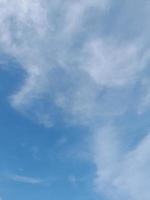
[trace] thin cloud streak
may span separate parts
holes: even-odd
[[[36,185],[41,185],[44,181],[44,180],[32,177],[25,176],[15,175],[11,175],[7,178],[10,180],[16,182],[29,184]]]

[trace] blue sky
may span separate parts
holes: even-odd
[[[150,184],[150,132],[149,122],[150,112],[149,65],[150,51],[150,27],[149,23],[150,13],[150,4],[148,0],[127,0],[123,1],[117,0],[64,0],[11,0],[0,0],[0,200],[31,200],[70,200],[149,200],[150,194],[149,190]]]
[[[82,132],[88,130],[74,126],[61,125],[49,128],[39,125],[34,121],[30,120],[16,112],[9,104],[7,96],[10,91],[16,87],[16,79],[19,84],[20,82],[17,77],[22,75],[20,71],[15,72],[13,71],[8,72],[4,71],[0,74],[1,82],[6,84],[1,85],[1,106],[0,110],[1,116],[0,124],[1,130],[1,136],[0,155],[1,159],[0,174],[0,193],[4,199],[26,199],[58,199],[62,198],[67,199],[96,199],[96,198],[91,189],[91,181],[94,167],[88,162],[86,152],[81,153],[79,149],[86,149],[86,145],[87,141],[85,140]],[[82,161],[83,157],[85,161]],[[81,144],[80,139],[83,143]]]

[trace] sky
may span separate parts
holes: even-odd
[[[149,123],[150,113],[150,72],[149,68],[150,60],[150,26],[149,22],[150,16],[150,1],[145,0],[33,0],[0,0],[0,200],[102,200],[150,200],[150,127]]]

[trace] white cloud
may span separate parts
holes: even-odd
[[[17,175],[11,175],[7,178],[10,180],[17,182],[23,183],[36,185],[44,183],[43,182],[43,180],[41,179],[36,178],[32,177],[23,176]]]
[[[138,107],[138,114],[140,114],[140,115],[147,111],[149,111],[150,105],[150,89],[149,84],[150,86],[149,77],[147,76],[145,76],[141,82],[141,94],[140,101]]]
[[[80,91],[80,87],[87,89],[86,85],[87,78],[84,80],[87,75],[83,73],[81,69],[76,70],[74,64],[79,65],[79,52],[75,52],[75,47],[71,48],[77,38],[73,34],[81,29],[77,24],[80,24],[84,22],[84,13],[88,10],[94,7],[102,12],[108,7],[108,1],[98,0],[92,2],[90,1],[82,1],[78,2],[72,1],[67,1],[64,3],[61,1],[52,2],[35,0],[30,3],[30,1],[21,1],[16,0],[8,4],[8,0],[1,0],[1,19],[0,23],[1,27],[1,37],[0,41],[3,51],[10,53],[10,55],[15,57],[25,71],[26,77],[24,83],[16,93],[11,96],[11,102],[14,107],[23,112],[30,109],[30,107],[34,102],[44,100],[50,98],[49,101],[48,109],[51,110],[50,106],[53,105],[66,111],[66,107],[68,106],[67,112],[74,116],[78,115],[85,112],[85,114],[82,114],[81,119],[89,118],[94,105],[90,100],[94,101],[95,97],[90,97],[86,94],[82,95]],[[51,118],[54,118],[48,112],[44,113],[37,107],[35,109],[34,115],[36,115],[36,120],[42,124],[50,127],[52,123]],[[69,84],[75,84],[74,93],[68,88]],[[67,86],[62,94],[60,90],[60,84]],[[60,76],[62,75],[60,74],[58,79],[58,71],[62,71],[64,75],[69,77]],[[76,80],[77,76],[80,79],[79,84],[76,84]],[[69,24],[74,27],[74,31],[72,31]],[[56,16],[61,12],[61,18]],[[72,60],[75,55],[76,59],[72,62]],[[89,103],[88,102],[84,105],[89,97]],[[70,95],[69,96],[66,101],[66,95]],[[96,95],[96,90],[92,92]],[[71,10],[76,10],[75,13]],[[60,103],[60,98],[61,100],[61,106]]]
[[[27,36],[33,35],[35,32],[37,38],[37,34],[42,35],[44,31],[46,26],[45,27],[46,15],[45,10],[42,6],[40,1],[38,0],[34,0],[31,2],[28,0],[20,0],[22,1],[16,0],[11,1],[5,0],[0,0],[0,7],[1,11],[0,16],[0,22],[1,28],[0,30],[1,34],[1,38],[0,43],[4,44],[4,48],[6,47],[8,51],[13,51],[10,53],[15,53],[14,50],[19,51],[20,50],[16,48],[21,47],[25,48],[25,44],[29,43],[27,42]],[[29,34],[29,29],[31,29],[31,31]],[[21,52],[23,50],[21,49],[20,49]]]
[[[88,13],[95,8],[96,17],[103,17],[98,15],[100,11],[105,16],[112,2],[104,0],[86,1],[83,0],[79,2],[73,1],[67,1],[63,3],[59,0],[54,2],[35,0],[31,2],[27,0],[23,1],[15,0],[8,4],[8,0],[1,0],[1,17],[0,24],[2,28],[0,43],[2,44],[2,49],[14,56],[25,71],[26,77],[23,84],[20,88],[11,98],[12,105],[23,112],[31,110],[29,116],[34,113],[36,120],[40,123],[49,127],[53,124],[52,120],[56,114],[50,114],[53,107],[60,110],[64,114],[73,121],[77,119],[83,123],[89,120],[93,120],[104,114],[111,115],[123,113],[125,109],[125,105],[122,109],[112,109],[115,105],[109,101],[109,92],[114,98],[114,103],[122,94],[117,87],[127,87],[131,84],[135,83],[144,67],[147,60],[141,53],[142,45],[137,42],[130,43],[126,42],[119,44],[117,40],[112,37],[111,39],[100,37],[93,38],[92,33],[90,38],[86,36],[88,30],[88,26],[83,27],[85,30],[81,31],[81,27],[88,18]],[[76,48],[76,43],[83,35],[85,38],[79,45],[80,49]],[[107,88],[113,87],[113,91],[102,92]],[[35,102],[44,102],[45,106]],[[41,107],[47,107],[43,111]]]
[[[148,200],[150,195],[149,187],[150,185],[150,177],[149,179],[150,174],[149,170],[150,160],[149,156],[150,152],[150,147],[149,149],[150,141],[150,136],[149,134],[141,141],[140,142],[135,149],[128,153],[123,162],[121,168],[122,168],[121,171],[122,171],[119,176],[115,181],[117,186],[118,187],[128,193],[132,199],[136,200],[145,199],[143,200]]]
[[[132,147],[133,149],[128,150],[123,149],[125,144],[119,139],[120,133],[112,127],[105,127],[99,131],[96,136],[95,145],[95,160],[97,167],[97,173],[95,183],[98,190],[107,195],[113,199],[121,199],[119,198],[134,200],[139,200],[141,199],[148,200],[150,195],[149,186],[150,186],[150,182],[149,175],[150,177],[149,167],[150,161],[149,157],[150,149],[149,147],[150,143],[150,136],[149,134],[134,147]]]
[[[104,40],[100,40],[96,40],[88,43],[85,47],[85,56],[89,58],[85,60],[83,64],[84,68],[95,81],[95,82],[101,86],[112,87],[119,87],[130,84],[136,80],[139,74],[143,69],[145,65],[145,59],[143,64],[143,59],[141,58],[140,53],[141,48],[138,46],[141,44],[114,44],[114,42],[110,40],[106,41]]]
[[[26,77],[23,84],[20,88],[11,98],[11,102],[13,106],[20,110],[29,110],[29,107],[37,101],[45,102],[45,99],[52,108],[54,106],[66,113],[70,113],[74,116],[81,116],[82,119],[100,115],[97,113],[110,113],[110,107],[103,112],[100,108],[103,103],[100,97],[102,95],[107,103],[109,97],[103,93],[104,89],[113,88],[115,94],[119,87],[132,87],[140,78],[141,74],[146,66],[149,55],[148,51],[143,46],[142,40],[126,41],[120,41],[112,35],[112,37],[93,36],[95,33],[91,31],[89,38],[88,33],[88,26],[83,24],[87,20],[89,11],[95,8],[95,21],[101,21],[105,19],[105,15],[111,7],[112,2],[106,0],[84,1],[67,1],[63,3],[61,0],[53,1],[46,1],[35,0],[31,2],[28,0],[20,1],[16,0],[9,2],[6,0],[0,0],[0,15],[1,37],[0,42],[2,51],[6,52],[15,57],[25,71]],[[39,111],[36,117],[39,122],[44,124],[52,124],[51,120],[52,116],[48,113],[44,114]],[[97,29],[98,33],[104,28],[100,25]],[[44,116],[44,119],[39,120],[39,115]],[[82,24],[85,29],[81,31]],[[80,43],[78,47],[76,45],[77,41]],[[39,108],[35,108],[37,114]],[[99,16],[100,11],[103,15]],[[111,95],[114,92],[110,91]],[[118,91],[118,97],[120,92]]]
[[[72,32],[73,34],[77,31],[79,31],[79,27],[82,31],[82,20],[80,20],[86,16],[84,16],[86,12],[87,11],[92,7],[98,8],[100,10],[107,10],[110,6],[110,1],[108,0],[92,0],[94,1],[86,0],[81,0],[79,1],[70,1],[70,3],[68,3],[66,15],[66,26],[64,30],[65,34],[67,33],[71,34]]]

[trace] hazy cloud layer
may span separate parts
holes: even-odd
[[[148,1],[142,0],[125,1],[93,0],[95,1],[85,0],[78,1],[70,0],[63,1],[61,0],[35,0],[31,1],[27,0],[0,0],[0,51],[7,54],[16,59],[20,66],[25,71],[25,79],[23,84],[10,98],[12,106],[24,113],[32,116],[40,123],[47,127],[51,127],[56,120],[63,118],[65,122],[70,122],[88,126],[91,129],[98,127],[100,122],[107,121],[114,121],[117,125],[117,116],[121,117],[128,113],[138,115],[144,115],[145,110],[149,108],[150,91],[149,86],[149,45],[150,41],[149,37],[150,31],[149,19],[150,15],[150,5]],[[117,198],[121,196],[135,200],[142,199],[147,200],[150,195],[149,189],[150,181],[144,177],[149,176],[148,168],[149,162],[148,158],[149,148],[149,137],[147,136],[142,140],[128,152],[121,148],[126,145],[120,143],[115,128],[108,127],[105,124],[104,129],[98,129],[92,133],[96,138],[94,154],[94,162],[97,167],[97,176],[96,180],[97,188],[105,187],[104,191],[112,193],[117,192]]]

